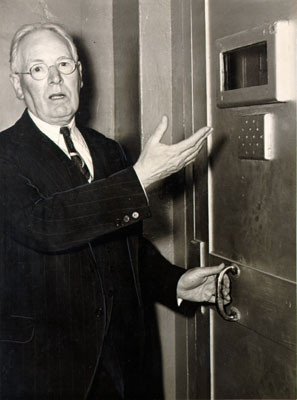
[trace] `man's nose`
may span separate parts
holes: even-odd
[[[63,82],[62,74],[59,72],[58,68],[54,65],[53,65],[48,68],[48,82],[50,83],[59,84]]]

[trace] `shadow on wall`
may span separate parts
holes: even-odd
[[[79,124],[83,126],[89,126],[92,116],[93,109],[92,104],[94,104],[95,98],[95,93],[94,82],[96,82],[92,61],[92,60],[88,53],[87,49],[84,45],[82,40],[78,37],[74,37],[74,41],[76,45],[80,61],[82,65],[83,83],[83,87],[80,94],[80,105],[77,113],[76,118]]]

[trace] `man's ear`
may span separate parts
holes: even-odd
[[[78,70],[80,77],[81,85],[80,83],[80,88],[84,87],[83,86],[82,71],[82,66],[79,60],[78,62]]]
[[[19,75],[12,73],[10,75],[10,80],[14,88],[16,95],[17,98],[21,100],[25,99],[24,98],[24,96],[21,84]]]

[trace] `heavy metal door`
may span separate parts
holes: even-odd
[[[206,322],[210,324],[210,378],[200,379],[201,385],[193,383],[200,378],[193,375],[193,365],[190,371],[188,398],[234,399],[295,399],[296,363],[295,343],[296,339],[295,323],[296,317],[295,203],[296,71],[295,59],[297,6],[295,0],[254,0],[236,1],[232,0],[216,1],[205,1],[208,123],[215,129],[208,147],[208,213],[205,212],[205,192],[199,180],[203,174],[203,164],[196,165],[197,178],[195,203],[196,235],[192,244],[199,244],[203,259],[210,265],[223,262],[227,265],[237,264],[241,272],[238,277],[232,277],[232,303],[239,311],[239,319],[234,322],[224,320],[214,308]],[[194,350],[201,353],[194,359],[201,365],[206,362],[200,342],[205,328],[205,317],[199,315],[195,323],[196,343]],[[203,227],[208,214],[208,237],[203,244]]]

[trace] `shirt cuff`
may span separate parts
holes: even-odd
[[[138,176],[137,177],[140,183],[146,198],[148,205],[149,203],[149,199],[145,188],[142,182],[137,174],[136,170],[135,170],[134,166],[133,168],[134,170],[136,175]]]

